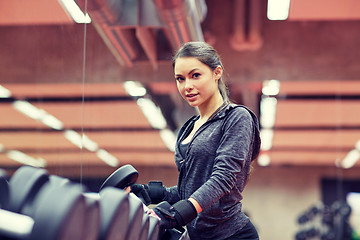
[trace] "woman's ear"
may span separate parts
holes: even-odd
[[[219,80],[221,78],[223,71],[222,67],[219,65],[215,68],[214,72],[216,81],[217,80]]]

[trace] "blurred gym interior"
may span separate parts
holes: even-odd
[[[139,174],[137,182],[146,183],[150,180],[161,180],[167,186],[176,185],[178,176],[173,156],[174,141],[177,131],[186,120],[197,113],[182,100],[176,88],[171,61],[174,51],[186,41],[207,41],[220,53],[225,67],[225,78],[232,102],[249,106],[261,120],[262,148],[244,195],[243,205],[263,240],[316,239],[360,239],[360,50],[360,2],[356,0],[282,0],[93,0],[39,0],[33,1],[13,0],[0,2],[0,167],[9,178],[24,164],[47,170],[49,174],[59,176],[84,185],[91,192],[97,192],[106,178],[117,169],[127,164],[134,166]]]

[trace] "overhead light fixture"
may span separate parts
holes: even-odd
[[[257,161],[259,165],[264,167],[270,165],[270,157],[269,155],[265,153],[261,153],[258,158]]]
[[[94,152],[98,150],[98,144],[89,138],[84,134],[82,134],[82,138],[83,146],[88,150]]]
[[[262,94],[269,96],[274,96],[279,94],[280,90],[280,81],[273,79],[271,80],[267,80],[263,82]]]
[[[137,100],[137,103],[152,127],[156,129],[165,129],[167,125],[167,123],[159,107],[157,107],[153,101],[147,98],[141,98]]]
[[[263,135],[262,142],[262,150],[270,150],[272,143],[273,133],[273,129],[275,125],[276,117],[277,100],[276,96],[279,94],[280,86],[280,82],[277,80],[268,80],[263,82],[262,94],[260,105],[260,123],[262,128],[260,133]]]
[[[10,98],[11,96],[11,91],[1,85],[0,86],[0,98]]]
[[[267,16],[269,20],[285,20],[288,18],[289,14],[290,4],[290,0],[268,0],[267,12]]]
[[[273,129],[275,125],[276,117],[277,100],[276,96],[280,93],[280,82],[277,80],[271,79],[273,80],[267,80],[263,82],[262,95],[260,103],[260,119],[261,129],[260,133],[262,141],[261,148],[262,151],[269,151],[272,147],[273,139],[274,135],[274,131]],[[259,165],[266,166],[270,164],[270,157],[266,154],[267,155],[263,155],[259,156],[258,161]]]
[[[26,101],[21,100],[17,100],[13,102],[13,104],[14,108],[25,115],[33,119],[38,120],[39,120],[44,117],[46,113],[44,110],[40,109],[39,109],[30,103]]]
[[[341,166],[346,169],[353,167],[360,159],[360,140],[358,140],[355,145],[355,148],[348,152],[348,153],[341,162]]]
[[[271,97],[263,96],[261,100],[260,107],[261,114],[260,116],[260,120],[262,128],[273,128],[275,124],[276,116],[277,99],[275,97]]]
[[[260,131],[261,141],[261,150],[263,151],[267,151],[271,149],[272,148],[272,144],[273,140],[274,132],[272,129],[263,129]]]
[[[91,23],[91,19],[87,13],[85,15],[84,13],[76,3],[74,0],[62,0],[60,1],[66,10],[70,15],[76,23]]]
[[[42,123],[53,129],[58,130],[62,130],[63,128],[63,123],[55,117],[49,114],[46,114],[41,120]]]
[[[113,167],[117,167],[119,164],[119,163],[118,159],[114,156],[110,154],[110,153],[103,149],[99,149],[96,153],[98,157],[104,161],[104,162]]]
[[[164,129],[160,131],[160,136],[162,140],[170,151],[175,152],[176,137],[174,133],[170,130],[168,129]]]
[[[55,117],[47,113],[45,110],[37,108],[37,107],[26,101],[21,100],[17,100],[13,102],[13,104],[14,108],[25,115],[33,119],[41,122],[49,127],[54,129],[57,130],[62,130],[63,128],[63,123]]]
[[[37,167],[45,167],[46,165],[46,161],[42,158],[35,158],[28,155],[20,151],[16,150],[8,150],[6,154],[9,158],[15,161],[19,162],[23,164],[32,166]]]
[[[98,150],[98,145],[97,143],[93,141],[84,134],[80,135],[80,134],[73,130],[68,130],[64,131],[65,138],[69,140],[72,143],[81,149],[84,147],[85,148],[90,151],[94,152]]]
[[[65,138],[69,140],[72,143],[81,149],[82,149],[83,145],[82,144],[82,140],[81,135],[76,132],[77,131],[71,130],[68,130],[64,131]]]
[[[137,97],[141,97],[145,96],[147,92],[146,90],[140,82],[136,81],[128,81],[124,82],[124,87],[127,92],[130,96]]]
[[[358,140],[355,145],[355,150],[356,148],[359,152],[360,150],[360,140]]]
[[[93,141],[84,134],[80,135],[76,131],[72,130],[66,130],[64,133],[66,138],[75,145],[79,147],[80,149],[85,148],[90,151],[92,152],[96,152],[97,157],[109,165],[113,167],[118,167],[119,163],[118,159],[105,150],[103,149],[99,149],[98,145],[97,143]]]
[[[349,151],[347,155],[345,157],[341,162],[341,166],[346,169],[353,167],[358,160],[359,162],[360,156],[360,152],[356,149],[352,149],[354,150]]]

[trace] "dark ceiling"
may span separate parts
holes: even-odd
[[[63,168],[66,175],[71,173],[71,167],[81,165],[100,170],[110,166],[97,156],[98,150],[105,150],[115,157],[118,165],[129,163],[146,166],[174,166],[172,153],[164,143],[160,135],[161,130],[152,128],[136,102],[138,98],[130,96],[125,90],[123,83],[127,81],[138,81],[146,87],[148,93],[145,97],[154,101],[160,108],[167,121],[167,128],[175,132],[187,118],[196,113],[180,99],[173,79],[170,58],[175,50],[182,42],[202,38],[213,45],[222,56],[232,101],[248,106],[261,118],[260,101],[267,97],[274,97],[277,101],[275,125],[271,128],[274,134],[271,148],[261,152],[270,157],[270,166],[289,165],[334,166],[342,160],[360,138],[360,52],[358,48],[360,40],[360,5],[355,1],[342,1],[340,5],[326,1],[292,0],[289,19],[284,21],[271,21],[266,18],[267,1],[257,0],[216,0],[194,1],[200,13],[191,10],[189,1],[77,1],[81,8],[86,9],[93,21],[89,24],[75,23],[57,0],[43,0],[31,4],[19,0],[0,2],[0,84],[12,93],[10,97],[0,99],[0,168],[15,168],[22,164],[8,157],[14,149],[23,152],[37,160],[44,159],[48,168]],[[37,120],[27,117],[13,107],[16,101],[28,102],[63,122],[63,129],[53,130]],[[97,149],[92,151],[74,145],[64,137],[64,133],[71,130],[89,138],[98,144]],[[274,79],[280,81],[280,92],[275,96],[262,96],[263,81]]]

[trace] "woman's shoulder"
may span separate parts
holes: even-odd
[[[234,117],[245,117],[256,118],[256,116],[253,112],[252,110],[251,110],[247,107],[243,105],[235,104],[231,103],[233,104],[230,104],[228,109],[227,110],[227,115],[232,115]]]

